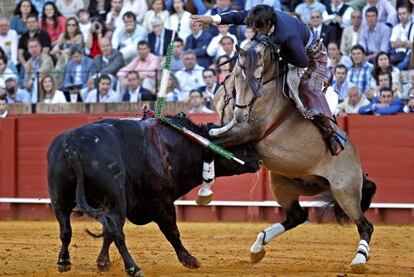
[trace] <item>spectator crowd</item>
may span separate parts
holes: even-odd
[[[17,0],[13,15],[0,14],[0,117],[6,117],[8,105],[15,103],[104,103],[153,101],[157,99],[161,70],[169,44],[175,31],[172,71],[167,89],[167,100],[172,102],[185,101],[191,104],[190,112],[214,112],[212,99],[220,84],[232,71],[233,63],[223,63],[235,56],[237,44],[244,48],[254,35],[254,30],[245,26],[223,25],[202,27],[191,25],[191,14],[214,15],[234,10],[248,10],[257,4],[266,4],[289,13],[310,27],[326,46],[328,55],[328,66],[332,79],[332,84],[340,100],[337,113],[341,115],[354,113],[383,115],[414,111],[414,60],[412,51],[414,40],[414,0],[306,0],[302,1],[274,0],[166,0]]]

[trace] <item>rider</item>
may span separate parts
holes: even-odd
[[[314,122],[321,132],[324,139],[328,145],[332,155],[338,155],[344,148],[328,120],[334,119],[322,91],[322,83],[328,79],[326,67],[327,63],[326,49],[313,32],[305,25],[300,21],[284,12],[276,10],[267,5],[258,5],[249,11],[232,11],[223,13],[219,15],[207,16],[192,15],[193,24],[205,25],[212,24],[234,24],[238,25],[245,24],[249,27],[253,28],[255,32],[264,34],[269,36],[273,42],[281,47],[280,55],[288,63],[301,68],[308,68],[301,78],[299,85],[299,94],[300,100],[304,103],[296,103],[298,107],[305,106],[303,109],[299,109],[305,118],[314,119]]]

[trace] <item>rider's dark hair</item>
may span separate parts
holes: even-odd
[[[246,18],[245,19],[245,24],[249,27],[256,28],[260,28],[269,25],[273,26],[276,22],[276,15],[272,7],[271,7],[267,5],[258,5],[249,11],[249,12]]]

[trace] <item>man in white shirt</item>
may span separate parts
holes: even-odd
[[[112,87],[111,82],[111,78],[107,75],[103,74],[99,79],[98,84],[98,88],[90,91],[88,93],[85,100],[85,103],[116,103],[121,102],[121,98],[120,95],[115,92],[111,87]]]
[[[195,53],[191,50],[187,50],[183,56],[184,66],[184,70],[178,71],[175,75],[180,85],[182,92],[186,94],[192,90],[198,88],[204,84],[202,76],[202,72],[204,68],[198,65],[197,62]]]
[[[123,0],[111,0],[111,8],[110,12],[106,15],[106,20],[105,22],[108,28],[114,31],[123,27],[123,23],[121,11],[123,6]]]
[[[392,30],[390,41],[391,41],[391,48],[396,52],[393,54],[391,54],[391,62],[395,65],[401,70],[407,70],[409,66],[410,55],[413,47],[414,31],[414,24],[411,20],[410,13],[407,6],[402,6],[398,8],[398,16],[400,23],[394,26]]]
[[[13,62],[15,66],[18,64],[18,44],[19,38],[17,33],[15,30],[11,30],[9,26],[9,18],[5,16],[0,16],[0,46],[3,50],[9,59]]]
[[[331,4],[327,6],[326,12],[325,10],[322,15],[324,23],[331,26],[335,28],[337,37],[336,41],[340,41],[342,34],[343,29],[351,25],[351,15],[354,9],[346,4],[343,0],[331,0]]]
[[[205,106],[205,100],[203,96],[203,93],[197,90],[191,90],[189,94],[190,101],[191,107],[189,111],[187,112],[192,113],[214,113],[214,111],[209,109]]]
[[[124,27],[116,30],[112,38],[112,47],[119,50],[122,54],[124,59],[127,63],[131,60],[137,55],[136,50],[139,41],[146,40],[147,34],[144,28],[137,23],[135,14],[131,12],[126,12],[123,16]]]
[[[223,48],[220,44],[222,37],[227,36],[232,38],[234,42],[234,44],[237,44],[237,37],[230,33],[229,30],[229,26],[227,25],[219,25],[218,28],[219,34],[211,39],[211,41],[207,48],[207,54],[214,59],[214,60],[223,55],[225,55],[225,52]]]
[[[8,104],[6,95],[1,95],[0,98],[0,118],[6,118],[8,114]]]

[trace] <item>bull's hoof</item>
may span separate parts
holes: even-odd
[[[251,251],[250,255],[250,259],[252,265],[253,264],[257,263],[263,259],[266,253],[265,249],[263,247],[260,252],[256,253],[252,253]]]
[[[133,267],[129,267],[131,268],[126,269],[126,271],[128,275],[128,276],[139,277],[143,277],[144,275],[143,271],[139,268]]]
[[[194,257],[192,256],[188,256],[183,262],[182,260],[182,264],[186,267],[192,269],[196,269],[200,267],[201,265],[199,261]]]
[[[70,259],[59,259],[57,263],[58,267],[58,271],[62,273],[63,272],[67,272],[71,270],[71,266]]]
[[[100,272],[108,272],[110,270],[111,264],[110,266],[110,261],[98,261],[97,263],[97,267]]]
[[[197,205],[204,206],[204,205],[208,205],[212,200],[213,195],[212,194],[207,196],[202,196],[198,195],[196,201]]]

